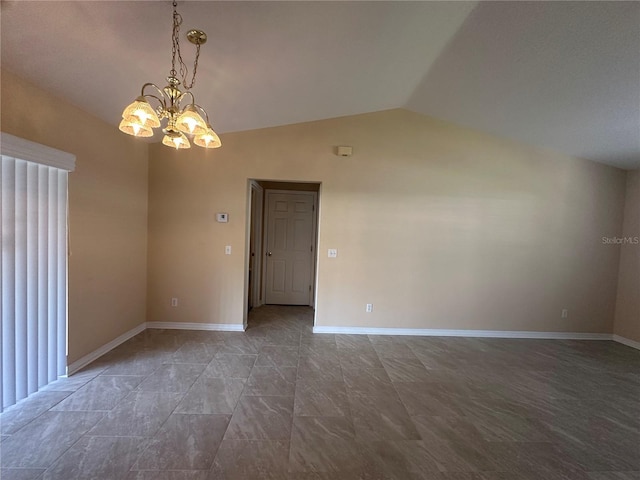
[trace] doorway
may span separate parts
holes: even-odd
[[[247,310],[264,305],[297,305],[314,306],[317,256],[318,214],[320,183],[308,182],[280,182],[250,179],[249,184],[248,204],[250,211],[248,216],[247,289]]]

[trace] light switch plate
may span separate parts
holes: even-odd
[[[328,249],[328,257],[331,258],[336,258],[337,256],[337,249]]]

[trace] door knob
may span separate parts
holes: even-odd
[[[267,255],[268,256],[272,256],[272,252],[268,252]]]

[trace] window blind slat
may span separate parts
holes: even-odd
[[[27,179],[27,186],[29,193],[27,200],[27,317],[28,321],[27,330],[28,337],[27,342],[28,380],[27,393],[31,394],[38,390],[38,296],[38,212],[39,200],[38,165],[28,162]]]
[[[2,251],[0,251],[0,320],[4,318],[3,307],[4,304],[3,299],[4,286],[5,282],[4,280],[3,257]],[[3,196],[2,190],[0,190],[0,239],[4,239],[4,215],[3,211],[4,207]],[[2,411],[4,402],[3,389],[3,369],[0,365],[0,411]],[[2,323],[0,321],[0,362],[3,361],[3,354],[4,350],[3,346]],[[4,163],[2,158],[0,155],[0,188],[3,184],[3,177]]]
[[[3,280],[2,299],[2,371],[3,395],[2,402],[3,408],[16,403],[15,326],[15,243],[15,162],[2,158],[2,178],[3,182],[2,189],[2,240],[3,244],[2,253],[2,276]]]
[[[58,207],[57,230],[57,276],[57,306],[58,308],[56,317],[57,321],[57,377],[66,374],[67,358],[67,344],[66,340],[67,322],[67,214],[68,190],[67,186],[68,176],[68,172],[61,170],[57,170],[58,182],[58,194],[57,203]]]
[[[27,200],[29,193],[27,189],[27,161],[15,160],[15,167],[15,252],[15,315],[14,319],[15,329],[15,336],[16,402],[26,397],[28,384],[27,371],[27,243]]]
[[[48,227],[49,226],[48,217],[49,182],[48,180],[49,172],[47,167],[38,166],[38,213],[38,359],[48,359],[48,328],[47,324],[48,314]],[[38,387],[40,388],[48,384],[48,367],[46,361],[39,361],[38,366]]]
[[[57,313],[57,292],[58,294],[57,282],[58,278],[57,273],[57,242],[58,238],[56,230],[57,224],[58,207],[57,202],[52,200],[58,198],[58,184],[55,172],[49,171],[48,230],[48,283],[47,287],[48,297],[48,357],[47,361],[48,365],[48,382],[54,381],[57,377],[57,329],[58,325],[55,320]]]

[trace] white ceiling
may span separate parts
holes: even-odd
[[[242,2],[198,2],[180,2],[179,10],[184,19],[183,32],[192,27],[205,29],[210,39],[202,49],[194,95],[209,113],[218,132],[246,130],[401,107],[516,140],[625,168],[640,168],[640,2]],[[166,1],[1,1],[1,66],[117,126],[123,107],[132,101],[145,81],[163,85],[170,66],[171,3]],[[182,49],[187,65],[193,60],[192,45],[183,39]]]

